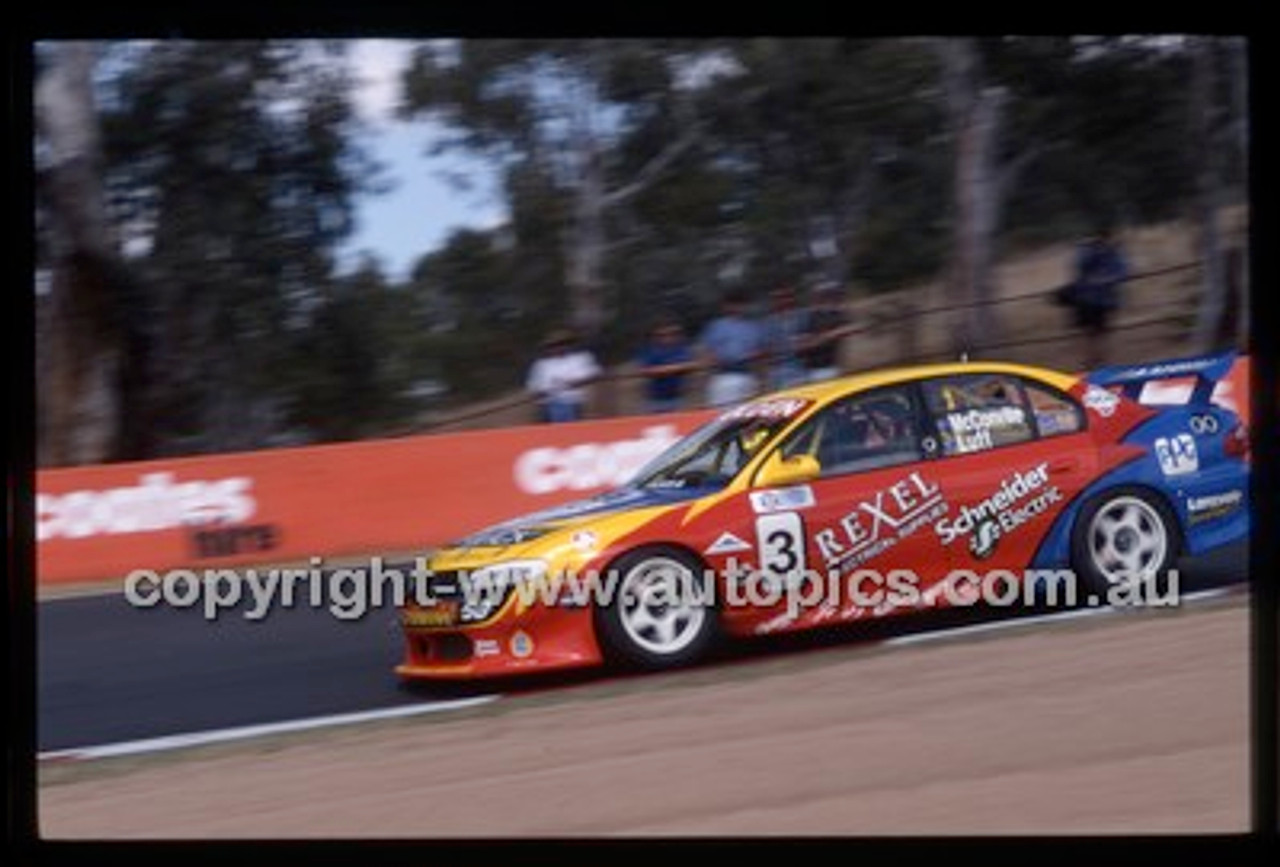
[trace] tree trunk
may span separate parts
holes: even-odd
[[[602,268],[605,248],[603,182],[593,141],[588,142],[583,156],[584,170],[577,189],[566,252],[566,276],[573,326],[585,340],[594,342],[604,324],[604,309]]]
[[[674,162],[699,139],[699,129],[687,105],[680,108],[686,122],[684,131],[635,172],[627,182],[610,188],[602,159],[602,135],[593,114],[601,98],[596,83],[602,80],[606,59],[601,46],[597,45],[587,57],[588,68],[569,119],[573,129],[570,161],[576,168],[572,222],[566,233],[566,277],[573,325],[588,342],[598,341],[611,307],[607,302],[604,269],[608,243],[605,221],[609,212],[649,188],[663,176]]]
[[[41,398],[38,409],[44,418],[38,458],[43,465],[61,465],[100,462],[112,458],[118,449],[121,413],[119,389],[121,363],[118,254],[106,215],[102,183],[100,140],[92,93],[93,46],[87,42],[65,42],[51,48],[52,65],[42,75],[34,93],[37,124],[49,157],[41,178],[50,216],[51,277],[46,334],[41,334]]]
[[[1194,42],[1191,90],[1191,103],[1196,179],[1196,219],[1198,224],[1201,267],[1201,292],[1193,338],[1197,351],[1214,350],[1225,305],[1224,259],[1222,254],[1219,223],[1220,182],[1214,138],[1216,124],[1213,97],[1215,75],[1212,37],[1197,37]]]
[[[954,197],[955,215],[948,293],[952,302],[962,305],[952,349],[958,353],[973,353],[999,337],[998,319],[991,303],[993,292],[991,277],[992,243],[997,213],[998,184],[995,157],[1001,113],[1007,94],[1003,88],[981,88],[977,54],[971,39],[946,39],[942,44],[944,84],[955,145]]]

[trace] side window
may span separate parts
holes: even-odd
[[[891,387],[853,396],[835,403],[818,413],[796,432],[782,448],[783,455],[809,454],[818,459],[824,477],[891,466],[922,459],[916,410],[907,387]]]
[[[1031,416],[1019,378],[1005,374],[963,374],[932,379],[922,383],[927,407],[942,441],[942,454],[949,455],[978,452],[1026,441],[1035,437]]]
[[[1040,436],[1044,437],[1077,432],[1085,428],[1084,414],[1080,406],[1068,396],[1043,384],[1024,381],[1024,387]]]

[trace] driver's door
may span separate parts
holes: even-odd
[[[926,455],[922,419],[914,387],[910,383],[871,390],[838,401],[814,416],[779,447],[782,459],[804,453],[816,458],[821,468],[818,478],[802,485],[752,490],[750,496],[755,517],[755,538],[761,570],[780,570],[797,563],[824,581],[822,599],[800,613],[794,626],[875,616],[913,604],[917,577],[926,583],[939,577],[932,572],[946,568],[944,553],[931,526],[946,510],[941,487]]]

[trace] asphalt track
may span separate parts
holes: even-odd
[[[38,748],[41,752],[420,703],[426,700],[564,686],[600,678],[595,672],[461,686],[435,686],[409,691],[400,688],[391,670],[400,655],[400,635],[393,611],[381,608],[356,621],[339,621],[326,610],[306,607],[276,610],[261,621],[249,621],[235,610],[210,623],[196,609],[134,608],[118,593],[40,601],[37,613]],[[898,637],[1012,616],[1019,612],[959,610],[926,613],[795,636],[782,636],[737,643],[710,666],[776,653],[799,653],[817,647]],[[1236,545],[1180,564],[1183,593],[1241,583],[1248,577],[1248,546]]]

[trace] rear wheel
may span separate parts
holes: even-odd
[[[1083,507],[1074,527],[1072,545],[1073,567],[1093,592],[1105,594],[1109,588],[1129,580],[1141,580],[1157,592],[1163,592],[1167,584],[1168,573],[1177,558],[1180,546],[1180,535],[1177,520],[1163,500],[1145,489],[1134,487],[1123,487],[1107,491],[1089,500]]]
[[[614,596],[607,605],[597,608],[595,614],[596,632],[606,657],[615,662],[648,669],[658,669],[687,664],[702,657],[714,643],[718,630],[718,619],[709,588],[703,584],[703,564],[686,552],[674,548],[656,547],[628,552],[610,566],[617,577]]]

